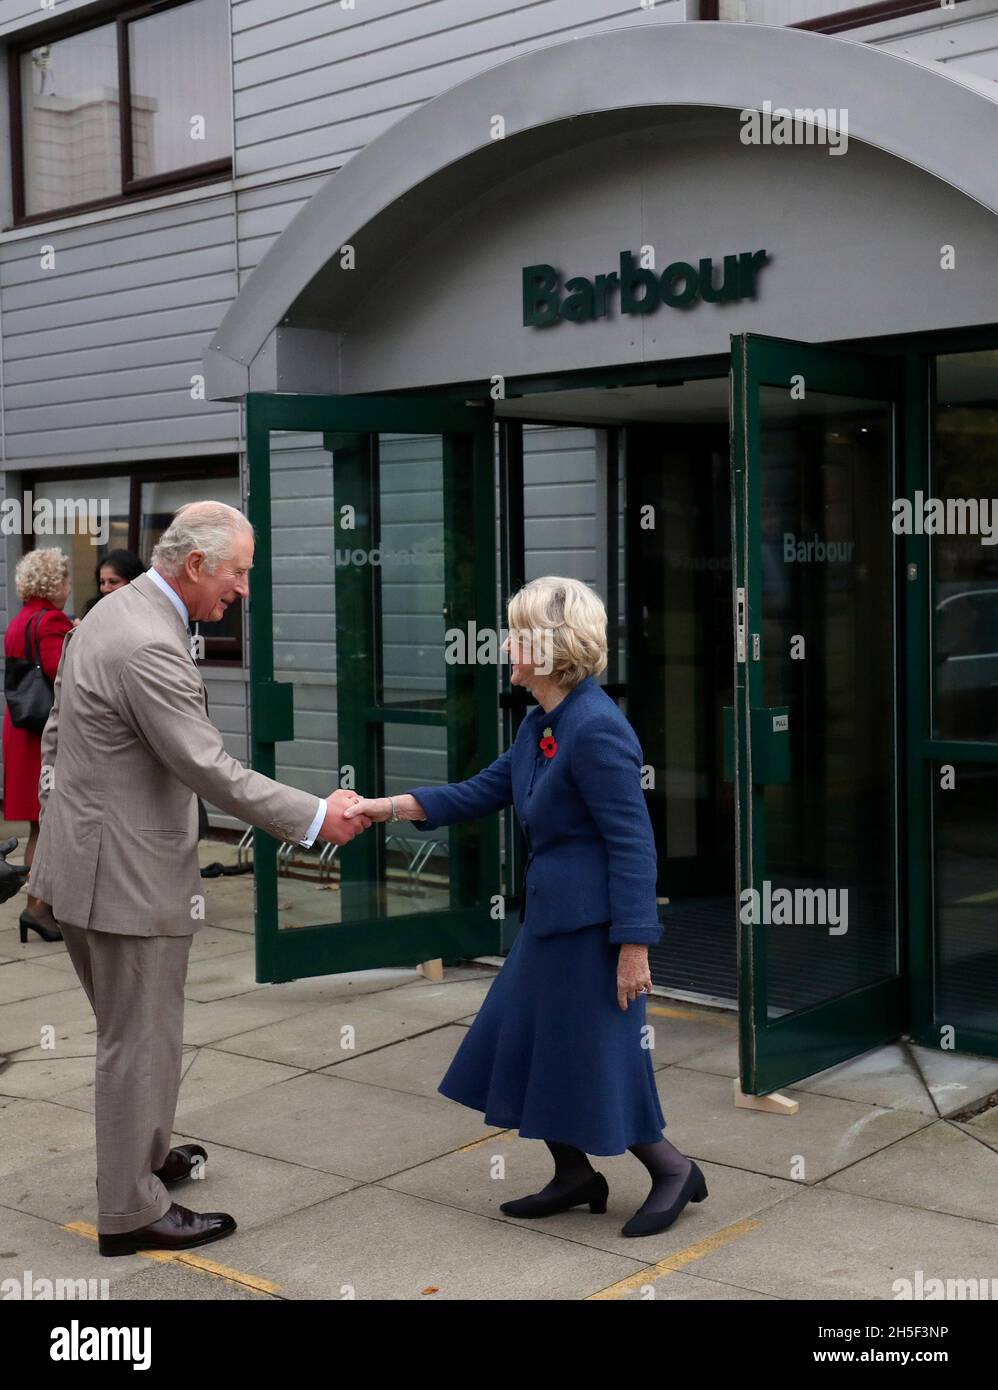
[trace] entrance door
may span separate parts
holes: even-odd
[[[871,358],[751,335],[732,337],[731,397],[735,652],[734,759],[738,874],[741,1086],[747,1094],[764,1094],[899,1036],[904,1010],[898,930],[894,670],[894,539],[890,523],[901,376],[894,359]]]
[[[250,394],[247,398],[250,519],[257,532],[256,559],[250,582],[252,766],[264,773],[324,796],[342,784],[374,797],[468,777],[497,757],[496,659],[477,645],[475,633],[494,631],[496,607],[493,435],[489,408],[433,398],[349,397]],[[276,981],[349,970],[483,955],[499,949],[497,822],[487,821],[423,834],[406,822],[373,827],[346,846],[299,850],[255,832],[257,980]]]

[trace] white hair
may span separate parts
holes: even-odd
[[[150,563],[165,575],[174,575],[181,569],[188,555],[195,550],[205,555],[205,569],[212,574],[219,563],[231,555],[237,535],[241,530],[253,535],[253,528],[241,512],[225,503],[214,501],[200,501],[187,504],[180,508],[154,548]]]

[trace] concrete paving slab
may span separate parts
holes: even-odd
[[[271,985],[272,989],[280,991],[283,998],[316,1002],[330,1002],[339,998],[391,996],[399,988],[421,981],[423,977],[412,967],[393,967],[334,974]]]
[[[337,999],[389,992],[396,987],[412,983],[420,978],[414,969],[404,968],[326,975],[282,983],[258,983],[255,978],[255,950],[246,948],[245,943],[242,951],[191,963],[184,992],[188,998],[205,1001],[262,989],[280,1001],[318,1004]]]
[[[383,994],[372,999],[338,1001],[311,1009],[292,1018],[225,1039],[217,1044],[219,1049],[299,1067],[319,1070],[371,1050],[436,1029],[442,1025],[432,1013],[418,1012],[411,1005],[388,1007]],[[400,991],[391,991],[393,997]]]
[[[998,1263],[994,1227],[986,1223],[923,1211],[916,1218],[910,1207],[822,1188],[801,1187],[792,1197],[770,1209],[761,1225],[746,1237],[705,1255],[697,1264],[697,1274],[790,1299],[895,1299],[894,1280],[914,1280],[919,1269],[926,1278],[998,1278]]]
[[[467,1030],[459,1025],[448,1024],[413,1039],[402,1041],[338,1063],[322,1072],[418,1095],[438,1096],[437,1088]]]
[[[27,1099],[45,1100],[58,1098],[62,1104],[68,1104],[78,1109],[92,1109],[92,1104],[84,1105],[65,1099],[65,1095],[81,1088],[94,1086],[94,1057],[69,1057],[49,1054],[41,1059],[22,1061],[14,1060],[0,1072],[0,1094]]]
[[[480,1116],[443,1098],[417,1097],[328,1075],[310,1074],[269,1087],[255,1095],[251,1106],[243,1098],[184,1114],[185,1131],[205,1143],[212,1141],[361,1181],[370,1182],[432,1158],[481,1137]]]
[[[718,1011],[699,1010],[688,1006],[670,1003],[663,999],[648,1000],[646,1007],[646,1020],[654,1029],[653,1063],[656,1068],[699,1056],[720,1047],[737,1047],[737,1021],[734,1016]]]
[[[645,1200],[651,1183],[643,1166],[630,1154],[592,1157],[593,1167],[605,1176],[610,1190],[605,1214],[593,1214],[584,1206],[535,1221],[508,1217],[498,1209],[502,1202],[539,1191],[552,1177],[553,1165],[545,1146],[539,1141],[524,1140],[508,1131],[380,1181],[380,1185],[523,1227],[537,1228],[560,1237],[647,1262],[655,1262],[687,1248],[719,1230],[756,1216],[795,1193],[798,1184],[746,1171],[700,1162],[710,1195],[703,1203],[688,1205],[668,1231],[637,1239],[620,1235],[621,1226]]]
[[[928,1087],[941,1115],[945,1116],[953,1114],[998,1090],[998,1061],[964,1053],[940,1051],[911,1044],[910,1049],[916,1063],[923,1073]]]
[[[21,1281],[22,1291],[26,1283],[26,1272],[30,1271],[33,1279],[93,1279],[97,1281],[93,1291],[97,1298],[101,1297],[100,1280],[108,1280],[107,1289],[110,1299],[118,1297],[118,1288],[142,1269],[144,1263],[139,1255],[110,1258],[99,1256],[96,1240],[65,1230],[55,1221],[42,1219],[26,1212],[0,1209],[3,1237],[0,1243],[0,1279],[15,1278]]]
[[[52,1027],[53,1053],[64,1053],[61,1044],[93,1030],[96,1026],[92,1009],[82,986],[63,988],[61,978],[52,973],[53,988],[50,992],[0,1006],[0,1053],[28,1052],[32,1055],[45,1056],[47,1051],[42,1048],[43,1030]]]
[[[208,1157],[203,1179],[185,1182],[170,1189],[173,1200],[192,1209],[202,1211],[231,1211],[241,1228],[263,1224],[350,1189],[352,1181],[310,1168],[207,1143]],[[96,1163],[91,1121],[90,1146],[0,1177],[0,1207],[24,1212],[60,1225],[78,1221],[94,1227],[97,1217],[95,1180]],[[195,1136],[175,1134],[174,1143],[187,1142]]]
[[[701,1052],[695,1052],[680,1060],[683,1067],[714,1075],[735,1078],[739,1075],[739,1063],[737,1031],[728,1040]]]
[[[39,1046],[24,1048],[11,1054],[13,1062],[55,1056],[66,1058],[90,1058],[92,1066],[96,1051],[96,1029],[91,1015],[90,1028],[82,1022],[69,1029],[61,1030],[54,1049],[43,1049]]]
[[[71,981],[79,986],[79,982],[74,965],[64,948],[60,951],[56,951],[32,957],[30,963],[48,971],[57,971],[63,976],[68,976]],[[61,988],[61,985],[57,985],[52,988]]]
[[[228,924],[224,927],[204,925],[194,936],[189,959],[191,965],[202,960],[215,959],[231,954],[242,953],[252,946],[252,938],[248,942],[246,933]]]
[[[35,998],[73,987],[80,988],[74,973],[72,978],[55,978],[52,970],[27,960],[0,966],[0,1005],[13,1002]]]
[[[362,1187],[254,1232],[237,1232],[225,1242],[227,1262],[278,1284],[284,1297],[301,1299],[353,1297],[366,1300],[534,1300],[577,1299],[625,1278],[644,1267],[638,1258],[627,1259],[531,1230],[524,1230],[381,1187]]]
[[[689,1068],[682,1064],[655,1072],[667,1128],[664,1133],[680,1150],[697,1158],[811,1184],[929,1124],[925,1116],[912,1112],[888,1109],[787,1088],[782,1089],[800,1102],[800,1113],[788,1116],[734,1107],[730,1079]]]
[[[115,1288],[114,1299],[129,1301],[181,1301],[186,1302],[209,1301],[213,1303],[223,1301],[278,1301],[275,1295],[250,1287],[231,1278],[222,1278],[181,1261],[149,1262],[146,1268],[118,1282]],[[221,1241],[192,1252],[222,1264],[226,1241]]]
[[[0,1176],[31,1167],[45,1167],[56,1157],[74,1150],[92,1147],[94,1143],[94,1130],[92,1117],[78,1110],[43,1101],[13,1100],[0,1109]]]
[[[650,1297],[657,1301],[771,1300],[771,1295],[690,1274],[684,1271],[674,1271],[664,1275],[659,1275],[644,1286],[646,1293],[639,1288],[620,1294],[620,1301],[644,1301]]]
[[[392,992],[392,1007],[399,1009],[406,1008],[442,1022],[449,1022],[478,1010],[495,977],[494,973],[487,978],[478,980],[469,979],[438,984],[423,980]]]
[[[795,1088],[799,1090],[910,1111],[936,1118],[938,1113],[932,1097],[918,1069],[904,1046],[900,1044],[891,1044],[873,1049],[855,1058],[795,1083]]]
[[[176,1112],[178,1117],[189,1110],[198,1109],[243,1095],[249,1095],[265,1087],[301,1074],[300,1070],[208,1049],[189,1049],[185,1055],[184,1068]],[[89,1078],[58,1096],[59,1103],[94,1111],[94,1077],[91,1063]],[[0,1074],[0,1091],[4,1085]]]
[[[998,1105],[967,1121],[950,1121],[966,1132],[990,1146],[994,1150],[998,1151]]]
[[[821,1186],[925,1209],[998,1224],[998,1152],[942,1119],[826,1179]],[[998,1233],[995,1235],[995,1253],[998,1260]]]
[[[26,942],[22,944],[19,938],[18,919],[20,912],[26,909],[27,903],[26,897],[19,894],[5,904],[0,905],[0,954],[15,960],[32,960],[54,955],[65,954],[66,948],[63,942],[46,943],[35,932],[28,932]]]
[[[185,1009],[184,1044],[198,1046],[214,1044],[307,1012],[312,1006],[305,1003],[280,1000],[264,991],[255,991],[246,995],[203,1003],[187,1000]]]
[[[255,981],[255,951],[247,948],[246,938],[242,939],[242,949],[237,952],[229,952],[221,956],[210,956],[190,962],[184,992],[186,998],[203,1002],[275,988]]]

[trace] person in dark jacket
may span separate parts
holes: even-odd
[[[651,986],[647,949],[662,936],[656,908],[657,850],[641,783],[642,751],[631,725],[594,679],[606,667],[606,614],[601,599],[587,586],[572,579],[548,577],[527,583],[508,605],[513,684],[528,686],[539,704],[524,718],[513,745],[490,766],[464,782],[357,802],[345,815],[410,820],[421,830],[477,819],[514,804],[528,845],[521,928],[500,971],[438,1088],[441,1094],[484,1113],[485,1123],[545,1141],[555,1162],[555,1175],[541,1192],[500,1204],[508,1215],[540,1218],[587,1202],[591,1212],[605,1212],[609,1185],[587,1156],[631,1152],[645,1165],[653,1181],[647,1199],[621,1230],[627,1236],[653,1234],[670,1226],[688,1201],[700,1202],[708,1194],[701,1169],[662,1136],[664,1124],[646,1032],[646,996]]]
[[[98,563],[95,569],[95,579],[98,591],[85,605],[81,617],[85,617],[101,599],[111,592],[129,583],[141,574],[146,572],[146,567],[139,556],[127,549],[115,549],[107,553]]]

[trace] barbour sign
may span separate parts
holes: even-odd
[[[564,319],[578,323],[609,316],[616,310],[623,314],[650,314],[663,305],[673,308],[688,308],[700,300],[713,304],[755,297],[757,275],[769,258],[765,250],[725,255],[719,279],[715,274],[712,256],[698,259],[698,267],[683,261],[671,262],[659,275],[627,250],[620,253],[619,270],[590,279],[579,275],[563,282],[559,270],[548,264],[525,266],[522,271],[523,325],[545,327]]]

